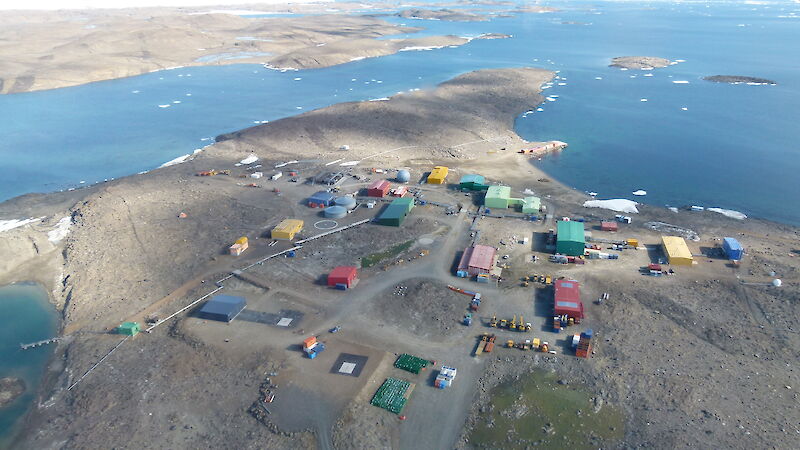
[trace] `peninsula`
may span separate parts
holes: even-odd
[[[714,212],[677,212],[641,204],[631,223],[614,220],[615,212],[582,206],[591,197],[549,180],[522,151],[541,144],[523,141],[513,130],[515,118],[542,102],[541,88],[555,73],[530,67],[469,72],[431,89],[404,93],[379,101],[343,103],[220,136],[214,145],[178,164],[71,192],[25,196],[0,204],[5,218],[12,211],[41,220],[4,232],[0,255],[8,282],[34,276],[47,287],[64,317],[62,334],[71,336],[56,345],[57,374],[44,383],[41,406],[32,412],[16,445],[22,448],[149,446],[156,435],[162,447],[359,448],[413,447],[465,448],[483,439],[477,427],[494,411],[513,422],[496,422],[503,442],[516,430],[513,420],[529,420],[525,404],[497,410],[498,385],[530,379],[541,368],[587,396],[571,419],[615,417],[612,431],[606,422],[569,437],[586,446],[685,447],[708,441],[722,448],[787,447],[797,421],[795,391],[800,381],[790,362],[800,357],[800,345],[792,321],[797,314],[800,235],[795,228],[748,218],[747,225]],[[622,252],[596,244],[619,259],[586,260],[584,264],[550,264],[547,239],[556,217],[576,218],[600,240],[638,242]],[[579,282],[586,313],[582,324],[553,333],[553,287],[531,275]],[[450,268],[473,243],[496,248],[502,273],[493,283],[479,284],[456,276]],[[640,270],[661,256],[662,229],[697,236],[689,251],[697,265],[673,265],[673,275],[645,276]],[[411,353],[437,363],[458,369],[458,377],[445,391],[432,388],[425,377],[393,367],[398,354]],[[508,186],[507,201],[536,196],[547,210],[535,219],[501,203],[481,213],[483,183]],[[370,404],[387,377],[416,384],[402,413],[407,420]],[[197,309],[216,294],[246,297],[246,308],[230,324],[197,316]],[[332,218],[315,205],[318,191],[331,189],[344,206],[354,199],[359,206]],[[380,219],[394,198],[391,193],[366,195],[372,185],[408,196],[398,224]],[[579,359],[566,343],[575,329],[594,329],[593,351]],[[736,236],[748,250],[735,268],[721,254],[720,237]],[[553,344],[554,354],[507,348],[506,341],[543,338]],[[345,292],[327,286],[327,276],[338,266],[356,267],[358,282],[342,281]],[[523,313],[533,330],[513,331],[489,326],[493,314],[505,319]],[[294,240],[274,239],[273,229],[286,218],[304,221]],[[482,301],[469,326],[463,323],[471,300],[456,289],[482,292]],[[483,332],[500,336],[492,352],[472,356]],[[150,330],[127,339],[113,331],[123,322],[135,322]],[[311,335],[328,349],[312,360],[300,348]],[[450,167],[444,184],[423,183],[435,167]],[[61,242],[47,236],[63,219],[70,229]],[[785,272],[783,287],[775,288],[765,267]],[[250,246],[239,256],[230,255],[229,246],[245,237]],[[542,423],[544,438],[557,430],[555,420]],[[408,171],[409,183],[398,181],[401,169]]]

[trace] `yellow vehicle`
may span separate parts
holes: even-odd
[[[534,338],[532,343],[532,347],[534,350],[538,350],[540,346],[541,340],[540,342],[540,338]]]
[[[513,348],[515,346],[515,342],[512,340],[508,340],[506,344],[508,348]]]
[[[552,284],[552,277],[549,275],[546,276],[545,284],[549,285]]]
[[[493,315],[492,319],[490,321],[489,326],[492,327],[497,327],[497,320],[496,315]]]
[[[523,317],[524,316],[520,316],[520,321],[517,327],[518,332],[519,331],[530,331],[531,329],[531,324],[529,323],[525,323]]]
[[[516,323],[516,315],[514,315],[512,320],[509,325],[509,328],[512,330],[516,330],[517,326],[516,328],[517,321]]]
[[[498,326],[501,328],[507,328],[508,324],[508,320],[506,319],[501,319]]]
[[[529,286],[529,282],[527,281],[523,281],[521,284],[522,287],[527,287]]]

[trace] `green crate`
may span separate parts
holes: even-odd
[[[377,390],[370,403],[375,406],[385,409],[396,414],[400,413],[408,400],[407,393],[412,384],[407,381],[393,378],[388,378]]]
[[[397,359],[394,366],[400,369],[405,370],[412,373],[417,374],[431,363],[431,361],[420,358],[412,355],[406,354],[401,354]]]

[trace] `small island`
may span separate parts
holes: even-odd
[[[763,78],[754,77],[748,76],[726,75],[716,75],[712,76],[707,76],[703,78],[705,80],[718,83],[739,84],[745,83],[750,84],[763,84],[774,85],[778,84],[775,81]]]
[[[26,391],[26,385],[22,379],[11,377],[6,377],[4,378],[0,378],[0,408],[3,408],[10,404]]]
[[[615,67],[629,69],[651,70],[655,68],[662,68],[670,65],[670,60],[658,57],[642,56],[624,56],[622,57],[617,57],[613,58],[609,67]]]
[[[487,33],[479,36],[474,39],[484,39],[488,40],[495,39],[502,39],[511,38],[512,36],[513,35],[498,33]]]
[[[413,19],[450,21],[457,22],[467,22],[488,21],[486,17],[475,14],[448,9],[433,10],[421,9],[408,9],[395,14],[398,17]]]

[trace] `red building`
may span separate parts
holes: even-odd
[[[385,180],[375,180],[368,186],[367,191],[367,195],[373,197],[382,197],[386,196],[389,192],[390,188],[390,183]]]
[[[614,232],[618,231],[618,225],[616,222],[612,222],[608,221],[609,222],[601,222],[601,230],[604,231],[610,231]]]
[[[583,305],[580,299],[580,293],[579,282],[572,280],[555,280],[554,310],[556,316],[566,315],[573,318],[578,321],[584,318],[584,310]]]
[[[393,190],[392,191],[392,196],[397,197],[404,197],[407,193],[408,191],[406,186],[399,186]]]
[[[497,250],[493,247],[482,245],[476,245],[465,250],[459,263],[457,275],[464,277],[469,276],[476,276],[480,274],[489,274],[492,270],[496,261],[496,254]]]
[[[327,280],[327,285],[333,287],[337,287],[338,285],[342,285],[348,289],[354,286],[358,280],[357,275],[357,267],[353,266],[340,266],[333,269],[329,274]]]

